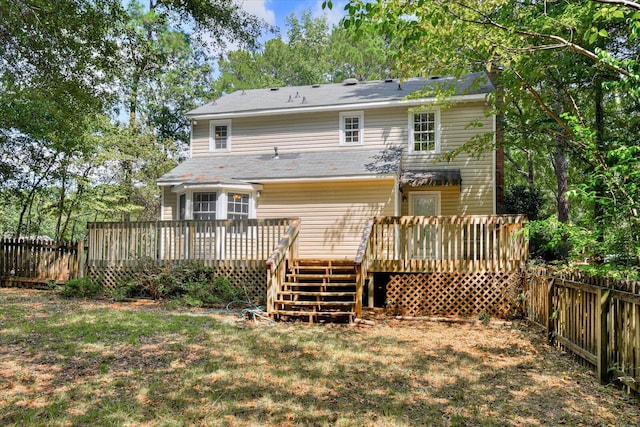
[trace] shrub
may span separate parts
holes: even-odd
[[[145,272],[134,281],[129,281],[119,284],[111,294],[115,301],[137,296],[145,296],[157,299],[172,299],[188,306],[203,306],[227,303],[240,298],[241,290],[233,286],[226,277],[217,275],[215,270],[200,263],[186,263],[188,264],[172,265],[159,268],[150,268],[141,270]]]
[[[73,279],[68,281],[63,284],[60,290],[60,294],[65,297],[71,298],[94,297],[101,293],[102,288],[100,284],[95,283],[88,277],[80,277],[82,278]]]

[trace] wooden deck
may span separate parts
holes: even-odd
[[[373,218],[364,226],[359,249],[352,260],[355,276],[355,299],[353,307],[349,307],[358,318],[361,314],[363,292],[367,289],[368,303],[372,305],[373,276],[377,273],[393,273],[394,308],[406,314],[415,314],[430,310],[447,310],[454,314],[466,314],[470,308],[483,309],[489,306],[492,313],[498,313],[510,297],[503,292],[502,282],[516,280],[524,267],[527,257],[527,241],[524,229],[526,218],[518,215],[493,216],[390,217]],[[218,269],[219,274],[253,284],[256,293],[266,295],[268,313],[284,310],[282,296],[290,296],[285,286],[290,285],[294,267],[299,259],[298,251],[300,219],[266,219],[261,220],[187,221],[168,221],[89,224],[87,270],[92,277],[101,279],[105,286],[113,287],[133,271],[175,263],[196,262]],[[442,301],[436,306],[424,305],[427,300]],[[451,304],[458,306],[454,311],[449,310]],[[317,259],[328,258],[319,253]],[[446,299],[436,298],[447,293]],[[306,301],[297,306],[310,305]]]

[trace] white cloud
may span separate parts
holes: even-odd
[[[322,9],[323,0],[317,0],[313,8],[312,13],[314,17],[326,15],[328,24],[331,25],[338,25],[341,19],[345,16],[346,12],[344,10],[346,0],[333,1],[333,5],[332,9]]]
[[[267,7],[268,0],[241,0],[240,3],[243,9],[252,14],[264,20],[268,23],[272,25],[276,25],[276,16],[274,10]]]

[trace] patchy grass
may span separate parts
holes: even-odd
[[[235,318],[202,310],[182,311],[166,309],[156,303],[120,304],[104,301],[66,300],[46,291],[0,289],[0,425],[142,425],[157,426],[202,425],[325,425],[348,426],[381,425],[635,425],[640,417],[639,403],[611,387],[599,385],[593,375],[547,345],[540,336],[522,324],[457,325],[377,319],[377,326],[334,326],[280,325],[271,327],[237,323]]]

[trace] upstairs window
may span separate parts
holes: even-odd
[[[209,151],[213,152],[218,151],[230,151],[231,145],[231,121],[210,121],[210,142]]]
[[[410,131],[409,140],[411,152],[440,152],[439,141],[439,134],[438,130],[439,126],[438,114],[435,110],[434,112],[423,112],[410,114],[409,121],[409,127]]]
[[[340,144],[349,145],[363,145],[364,117],[364,112],[345,112],[340,114]]]
[[[217,194],[214,192],[193,192],[193,219],[198,220],[216,220],[216,210]]]

